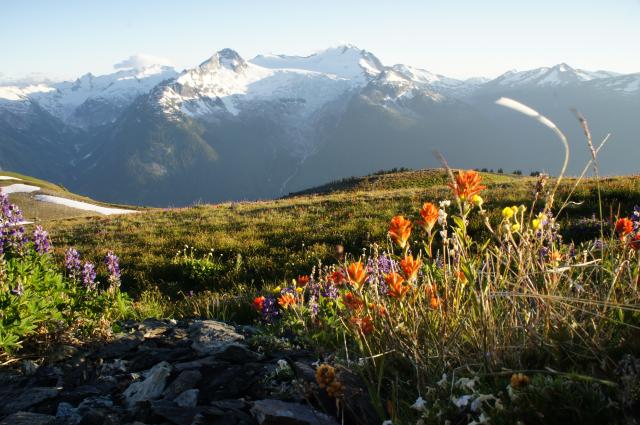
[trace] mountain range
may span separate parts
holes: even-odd
[[[578,173],[590,157],[582,131],[570,108],[576,107],[588,118],[596,142],[611,132],[611,140],[601,153],[601,169],[604,174],[634,173],[638,170],[640,131],[640,75],[575,69],[566,64],[523,71],[510,71],[494,79],[475,78],[464,80],[450,78],[408,65],[385,66],[374,54],[347,44],[307,56],[259,55],[247,61],[232,49],[223,49],[194,68],[181,71],[158,65],[97,76],[88,73],[71,82],[12,85],[0,85],[0,167],[57,182],[76,192],[110,202],[164,206],[189,204],[193,202],[272,198],[332,180],[394,167],[421,168],[438,165],[432,151],[440,151],[453,167],[557,171],[561,163],[561,148],[550,131],[531,120],[495,105],[495,99],[505,95],[524,102],[554,120],[568,135],[572,150],[570,172]]]

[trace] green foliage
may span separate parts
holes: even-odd
[[[197,257],[193,247],[185,246],[183,250],[179,251],[172,262],[179,267],[182,276],[183,290],[189,289],[194,287],[211,289],[219,286],[221,279],[228,270],[227,265],[220,260],[220,258],[215,256],[213,250],[201,256]]]
[[[80,283],[64,276],[49,254],[40,255],[30,248],[19,255],[7,255],[1,257],[2,281],[0,285],[0,352],[13,352],[21,348],[25,339],[34,335],[42,336],[62,327],[71,331],[78,337],[91,336],[95,330],[104,326],[104,324],[128,317],[130,309],[130,299],[115,286],[104,290],[83,288]]]

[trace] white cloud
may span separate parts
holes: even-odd
[[[114,69],[125,69],[129,68],[140,69],[152,65],[163,65],[172,66],[171,60],[164,58],[142,53],[140,53],[131,56],[128,58],[120,62],[113,65]]]

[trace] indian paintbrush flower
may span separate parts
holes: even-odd
[[[399,215],[392,218],[388,233],[392,240],[404,249],[406,246],[410,236],[412,228],[412,222],[403,216]]]
[[[460,170],[455,178],[455,183],[450,185],[457,197],[462,201],[469,200],[474,196],[486,188],[486,186],[481,185],[482,177],[478,172],[472,170],[468,171],[464,171]]]

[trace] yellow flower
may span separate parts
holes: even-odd
[[[296,290],[297,293],[300,294],[303,292],[303,288],[301,287],[297,287]]]
[[[475,194],[471,199],[473,204],[478,207],[481,208],[484,202],[483,198],[479,195]]]
[[[506,207],[502,210],[502,214],[503,218],[507,219],[511,219],[512,218],[514,214],[514,209],[513,211],[512,207]]]
[[[514,232],[514,233],[519,231],[520,229],[520,225],[517,223],[516,223],[511,226],[511,231]]]
[[[541,222],[539,219],[534,219],[532,222],[532,226],[534,231],[536,231],[540,228]]]
[[[278,286],[274,288],[273,291],[274,294],[279,294],[281,292],[281,288],[282,287]]]

